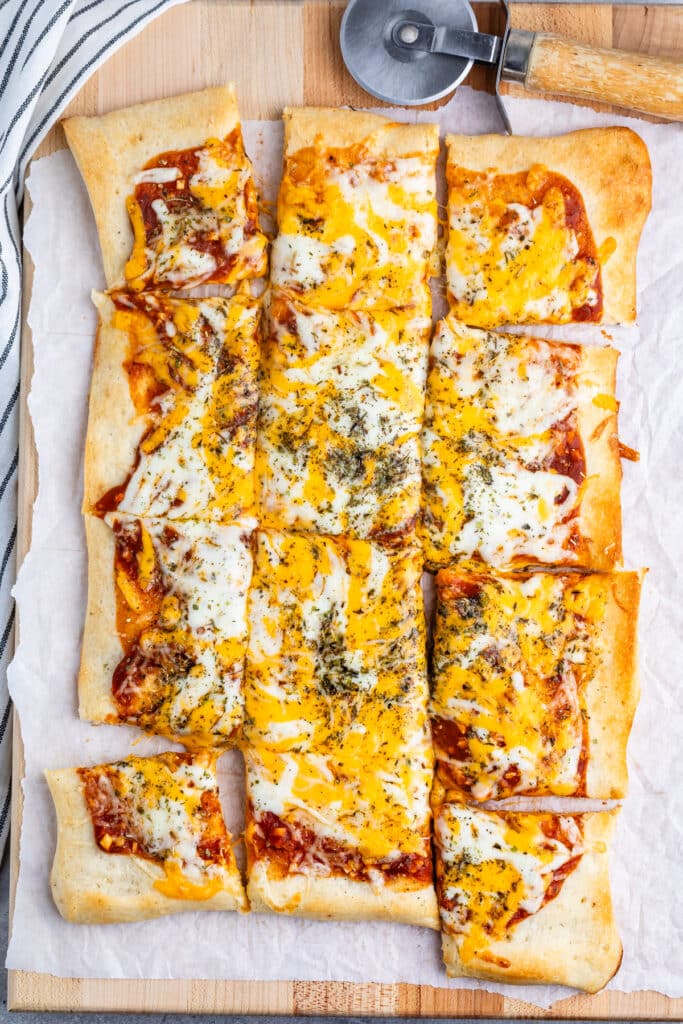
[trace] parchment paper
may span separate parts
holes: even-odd
[[[35,163],[28,182],[33,207],[25,237],[36,268],[29,317],[35,353],[35,370],[29,402],[39,456],[40,488],[33,519],[33,543],[16,586],[22,640],[10,672],[11,691],[20,716],[26,756],[21,862],[8,967],[67,976],[107,978],[198,978],[404,982],[457,987],[484,987],[546,1006],[569,992],[562,988],[501,986],[470,981],[448,982],[441,966],[439,936],[426,930],[378,923],[321,923],[259,915],[187,914],[131,925],[88,927],[65,924],[51,901],[48,879],[55,841],[55,822],[43,769],[93,763],[156,751],[164,745],[127,727],[91,726],[77,720],[75,686],[86,592],[86,559],[80,510],[82,459],[95,314],[89,300],[90,289],[103,286],[100,256],[86,192],[70,155],[65,150]],[[650,125],[559,104],[508,100],[513,126],[517,134],[554,134],[575,128],[614,123],[630,124],[647,140],[654,168],[654,205],[639,251],[639,328],[608,330],[622,354],[619,371],[620,431],[623,442],[641,451],[639,464],[625,464],[623,493],[624,543],[628,567],[649,566],[640,619],[642,698],[629,748],[631,790],[619,822],[613,860],[613,892],[625,950],[623,966],[611,986],[624,991],[651,989],[670,995],[683,995],[683,882],[681,867],[683,820],[683,595],[680,584],[683,547],[683,205],[680,191],[683,133],[679,126]],[[461,87],[454,101],[437,113],[396,112],[398,120],[440,120],[444,130],[467,132],[500,130],[491,97]],[[281,157],[281,125],[272,122],[246,124],[245,136],[263,192],[272,200],[276,193]],[[221,760],[221,784],[229,828],[240,833],[242,775],[239,755],[231,753]],[[592,328],[556,330],[564,338],[604,343],[607,332]]]

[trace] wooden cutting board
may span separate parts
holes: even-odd
[[[284,105],[380,105],[361,91],[344,69],[337,41],[344,0],[283,0],[279,2],[228,0],[193,0],[160,16],[93,75],[67,108],[66,114],[95,114],[135,103],[235,80],[243,118],[278,118]],[[614,992],[568,998],[547,1012],[518,1000],[487,993],[416,986],[319,982],[81,980],[10,971],[8,987],[8,1009],[19,1010],[192,1012],[197,1013],[462,1017],[518,1017],[683,1019],[683,999],[671,1000],[652,992],[625,994]],[[683,59],[683,7],[518,4],[512,8],[513,25],[558,32],[585,42]],[[26,402],[32,371],[31,335],[25,325],[22,338],[21,451],[19,486],[19,559],[23,559],[30,545],[31,511],[37,490],[37,459]],[[23,765],[19,722],[14,722],[14,779],[12,818],[12,904],[17,875],[22,801],[20,784]],[[491,31],[499,27],[497,5],[475,4],[480,30]],[[54,127],[35,155],[43,156],[65,146],[62,128]],[[29,303],[32,271],[30,260],[25,256],[24,315]],[[476,69],[467,84],[486,89],[485,72]]]

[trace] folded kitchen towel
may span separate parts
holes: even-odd
[[[19,388],[22,268],[19,212],[25,171],[33,152],[84,82],[111,54],[161,12],[186,0],[6,0],[0,3],[0,857],[5,848],[9,827],[11,772],[11,707],[7,689],[6,672],[13,648],[14,608],[11,592],[16,572]]]

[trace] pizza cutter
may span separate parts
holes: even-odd
[[[496,94],[506,131],[512,131],[499,94],[500,82],[520,82],[529,93],[559,93],[573,99],[605,102],[626,110],[673,120],[683,120],[683,63],[610,49],[592,47],[552,34],[511,28],[507,0],[502,0],[506,15],[505,30],[501,36],[479,32],[474,12],[468,0],[350,0],[344,14],[339,38],[346,67],[360,86],[374,97],[399,106],[419,106],[447,96],[468,75],[474,63],[489,65],[496,69]]]

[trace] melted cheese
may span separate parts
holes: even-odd
[[[230,886],[236,867],[221,813],[214,810],[209,818],[202,800],[208,794],[216,804],[218,795],[214,756],[204,753],[196,754],[189,763],[170,753],[147,758],[133,758],[87,771],[96,774],[103,809],[125,824],[126,834],[135,838],[147,856],[163,865],[166,877],[154,881],[153,886],[169,898],[203,900]],[[228,861],[206,859],[198,851],[207,838],[223,839],[222,848],[228,855]]]
[[[426,560],[431,565],[444,566],[460,558],[478,557],[495,566],[525,563],[581,564],[582,553],[576,544],[582,487],[571,477],[553,466],[553,459],[566,431],[577,433],[578,404],[601,399],[597,383],[576,385],[582,357],[577,346],[466,328],[450,316],[439,324],[432,345],[423,438],[423,517]]]
[[[250,637],[245,690],[245,730],[249,768],[249,794],[257,815],[267,811],[303,823],[374,858],[422,851],[429,824],[428,802],[432,761],[426,712],[427,696],[419,553],[415,547],[395,554],[365,542],[260,531],[250,601]]]
[[[116,309],[111,324],[128,335],[128,360],[124,364],[129,376],[131,395],[139,415],[141,441],[138,458],[118,509],[139,516],[165,517],[176,520],[192,517],[228,523],[251,511],[254,499],[253,469],[256,433],[259,307],[256,302],[242,299],[160,300],[150,296],[136,300],[147,304],[147,308]],[[139,393],[139,379],[150,380],[155,396],[151,401]],[[152,317],[161,314],[165,331],[153,328]]]
[[[532,915],[542,911],[549,885],[553,882],[555,873],[571,867],[570,862],[583,854],[580,818],[542,814],[509,813],[504,815],[472,809],[457,805],[444,805],[438,811],[435,821],[435,836],[439,866],[441,914],[444,929],[456,938],[461,960],[467,964],[478,958],[486,961],[489,950],[508,936],[516,914]]]
[[[596,637],[606,609],[605,576],[536,574],[528,579],[480,576],[450,570],[440,573],[433,659],[433,689],[430,710],[433,717],[455,723],[466,744],[455,759],[437,747],[437,758],[449,767],[445,775],[456,780],[478,800],[506,797],[518,793],[569,795],[581,792],[586,683],[594,676],[602,653]],[[466,596],[474,587],[474,596]]]
[[[471,172],[450,163],[447,170],[449,186],[449,237],[447,257],[447,279],[452,311],[458,318],[472,325],[487,327],[508,324],[543,322],[563,323],[571,321],[576,308],[596,306],[598,301],[599,261],[593,251],[580,252],[577,229],[568,224],[565,193],[559,183],[572,190],[573,220],[579,208],[585,245],[591,251],[595,248],[580,194],[571,185],[539,165],[516,175]]]
[[[287,156],[279,197],[278,210],[279,235],[273,246],[271,278],[273,286],[303,297],[307,304],[335,309],[390,308],[416,305],[428,312],[430,301],[426,283],[437,230],[435,187],[436,150],[392,159],[376,157],[362,146],[357,145],[329,153],[322,147],[311,147]]]
[[[404,532],[412,526],[420,509],[420,430],[422,421],[428,338],[431,323],[426,317],[379,311],[374,315],[313,310],[281,300],[274,301],[270,336],[263,355],[257,462],[261,522],[267,526],[363,537]]]
[[[133,290],[138,291],[160,285],[186,289],[208,281],[231,283],[265,274],[267,239],[261,232],[252,230],[253,224],[259,222],[251,165],[244,152],[240,134],[232,136],[223,140],[210,139],[197,151],[198,167],[187,183],[177,167],[155,166],[145,168],[133,178],[134,184],[169,184],[175,181],[180,188],[189,190],[188,200],[182,203],[167,203],[159,196],[151,202],[159,230],[148,236],[139,203],[134,194],[128,198],[127,205],[134,233],[134,248],[125,270],[127,282]],[[210,243],[212,252],[206,251],[205,244]],[[217,266],[216,252],[221,255]]]
[[[171,525],[163,519],[140,520],[145,574],[139,580],[143,587],[157,574],[164,597],[158,618],[151,622],[142,621],[142,631],[135,630],[135,589],[130,599],[125,574],[119,574],[116,580],[131,611],[135,641],[144,655],[153,660],[156,653],[178,649],[186,655],[185,669],[175,672],[150,718],[138,724],[190,746],[225,744],[241,724],[243,712],[242,682],[247,642],[247,595],[253,569],[249,535],[256,523],[246,519],[229,527],[192,520]],[[124,532],[139,523],[131,517],[112,512],[105,517],[108,524]]]

